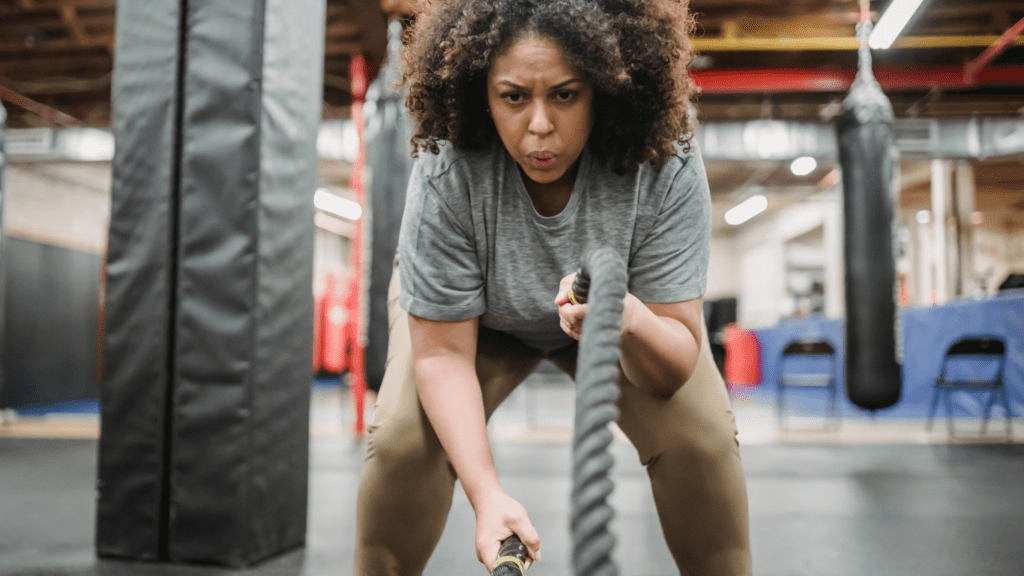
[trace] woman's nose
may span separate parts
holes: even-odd
[[[543,102],[536,102],[533,107],[529,126],[528,128],[531,133],[539,136],[543,136],[548,134],[555,129],[546,106]]]

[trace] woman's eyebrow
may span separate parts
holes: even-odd
[[[581,80],[576,78],[572,78],[551,87],[551,90],[555,90],[560,89],[575,83],[581,82]],[[514,89],[521,91],[527,91],[527,88],[508,80],[501,80],[496,83],[502,85],[506,85]]]

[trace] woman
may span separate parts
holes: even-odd
[[[629,282],[622,321],[619,423],[647,467],[666,541],[682,574],[707,575],[751,573],[745,484],[728,394],[703,342],[702,309],[710,229],[710,199],[702,161],[690,142],[692,130],[688,105],[693,89],[687,75],[689,17],[684,2],[665,0],[457,0],[429,3],[416,23],[405,57],[408,107],[415,123],[413,168],[400,238],[398,265],[389,295],[390,345],[386,372],[369,432],[367,457],[359,490],[356,575],[420,575],[441,535],[458,477],[475,511],[477,558],[490,569],[502,540],[515,533],[527,544],[532,562],[541,560],[540,539],[523,507],[501,491],[485,429],[488,416],[545,357],[574,376],[578,340],[587,306],[568,303],[566,293],[583,253],[597,246],[612,246],[628,264]]]

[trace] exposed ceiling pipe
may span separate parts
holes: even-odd
[[[837,141],[834,127],[828,124],[759,120],[757,121],[709,123],[702,126],[695,136],[704,159],[722,160],[755,161],[762,160],[789,161],[804,156],[820,159],[838,159]],[[896,121],[895,138],[902,157],[913,158],[980,159],[1024,154],[1024,120],[1012,119],[962,119],[948,120],[903,118]]]
[[[856,75],[856,68],[774,68],[770,69],[707,69],[690,71],[691,77],[704,94],[754,94],[800,92],[843,92],[848,90]],[[956,66],[925,66],[921,67],[878,67],[874,69],[875,77],[885,90],[928,90],[936,87],[944,89],[971,88],[981,86],[1019,86],[1024,84],[1024,66],[991,67],[978,70],[972,82],[965,82],[963,68]]]
[[[789,161],[806,156],[821,160],[838,158],[835,128],[831,124],[772,120],[756,120],[744,122],[714,122],[703,124],[696,134],[696,140],[704,159],[747,161]],[[969,119],[927,119],[897,118],[895,130],[896,143],[903,157],[954,159],[980,159],[1024,154],[1024,119],[977,118]],[[82,160],[109,160],[113,154],[113,137],[108,130],[35,128],[6,130],[7,152],[12,159],[29,161],[59,159]],[[338,123],[326,122],[321,124],[320,131],[323,138],[338,138]],[[336,160],[341,159],[331,148],[320,146],[318,150],[321,158]],[[745,185],[750,186],[757,184],[755,179]]]
[[[790,37],[724,37],[691,39],[692,48],[698,53],[742,51],[774,52],[783,51],[856,51],[859,45],[858,39],[854,36]],[[955,36],[909,36],[896,38],[891,49],[932,49],[955,48],[980,48],[989,46],[999,38],[994,35],[959,35]],[[1012,40],[1016,44],[1024,44],[1021,40]]]
[[[973,60],[964,65],[964,82],[969,84],[973,83],[976,76],[982,69],[986,68],[991,61],[1008,47],[1012,43],[1014,43],[1017,37],[1024,33],[1024,18],[1023,18],[1010,28],[995,42],[986,49],[983,53]]]

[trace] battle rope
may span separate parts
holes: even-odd
[[[576,400],[573,447],[573,487],[571,505],[571,525],[574,575],[579,576],[614,576],[619,573],[612,557],[615,540],[608,527],[614,513],[607,500],[614,488],[609,473],[615,461],[608,451],[614,437],[608,425],[617,420],[619,341],[624,298],[626,294],[627,276],[624,261],[610,248],[601,248],[589,254],[584,260],[571,291],[577,301],[583,303],[590,301],[580,340],[576,376]]]
[[[608,451],[614,437],[608,426],[617,420],[619,342],[623,301],[626,293],[627,275],[624,263],[610,248],[601,248],[585,257],[569,294],[570,301],[577,305],[590,301],[580,340],[576,376],[576,399],[573,450],[573,487],[571,499],[571,531],[573,550],[573,572],[575,576],[617,576],[618,570],[612,556],[615,540],[608,527],[614,513],[607,501],[613,489],[610,472],[615,460]],[[527,549],[514,534],[504,541],[491,576],[522,576]]]

